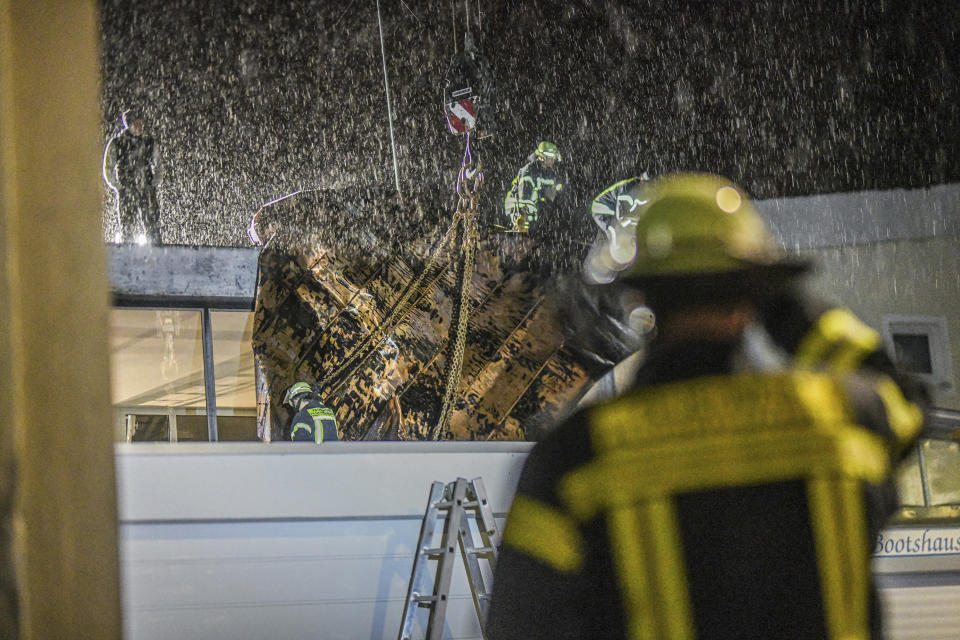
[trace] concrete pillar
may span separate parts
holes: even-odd
[[[0,260],[0,465],[15,464],[14,538],[21,638],[120,638],[121,632],[118,579],[117,522],[109,394],[108,345],[109,308],[103,235],[100,224],[101,190],[98,179],[100,165],[98,19],[95,0],[0,0]],[[7,614],[0,602],[0,626]],[[0,558],[0,580],[6,575]]]

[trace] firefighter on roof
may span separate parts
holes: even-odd
[[[303,441],[319,443],[339,440],[339,434],[335,414],[331,409],[322,403],[308,383],[300,381],[293,384],[286,392],[282,403],[297,411],[290,423],[289,436],[290,441]]]
[[[719,176],[680,173],[655,179],[645,191],[649,199],[636,225],[636,258],[610,286],[641,290],[657,318],[658,336],[630,391],[577,413],[537,444],[527,460],[505,528],[487,628],[487,638],[602,638],[606,639],[805,638],[881,639],[879,605],[871,587],[870,554],[878,530],[897,504],[890,479],[894,465],[918,435],[924,419],[908,383],[900,379],[880,350],[879,336],[844,309],[815,309],[799,297],[796,281],[809,265],[783,257],[742,189]],[[750,335],[766,330],[769,340],[750,347]]]
[[[591,204],[590,212],[593,219],[604,235],[611,239],[618,229],[628,230],[632,233],[646,200],[643,194],[643,186],[650,178],[645,171],[642,175],[619,181],[608,187],[594,198]]]
[[[553,142],[541,141],[514,178],[504,201],[507,231],[527,233],[537,225],[538,220],[548,214],[564,186],[563,182],[555,167],[562,159],[558,148]]]
[[[123,112],[123,129],[108,144],[105,154],[104,178],[117,195],[118,205],[119,240],[125,242],[140,241],[158,245],[161,240],[160,212],[157,196],[157,186],[160,180],[159,147],[157,140],[146,131],[143,118],[139,114]]]

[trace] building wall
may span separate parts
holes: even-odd
[[[960,240],[954,237],[934,237],[917,240],[900,240],[853,246],[823,248],[804,252],[818,262],[818,270],[810,282],[812,290],[847,306],[866,322],[879,329],[884,315],[941,316],[946,319],[953,367],[952,390],[933,388],[934,402],[939,407],[960,410],[960,397],[958,393],[957,366],[960,356]]]
[[[333,443],[319,447],[289,443],[116,445],[125,638],[133,640],[268,638],[298,640],[311,637],[342,640],[393,639],[398,635],[419,530],[431,482],[482,476],[494,514],[502,526],[531,443]],[[875,560],[883,597],[892,610],[890,639],[954,637],[960,616],[960,527],[915,527],[886,533]],[[452,584],[443,638],[480,638],[468,584],[458,557]],[[423,638],[427,611],[420,609],[413,637]]]
[[[524,460],[532,445],[525,443],[344,443],[316,446],[288,443],[116,445],[125,638],[133,640],[268,638],[394,639],[398,635],[419,532],[432,482],[482,477],[495,516],[501,521],[509,507]],[[469,587],[458,554],[455,565],[443,638],[480,638],[480,632]],[[423,638],[428,610],[419,609],[414,637]]]

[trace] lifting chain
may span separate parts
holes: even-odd
[[[391,331],[406,318],[432,286],[433,281],[424,284],[427,275],[433,272],[435,266],[446,247],[453,241],[458,224],[464,222],[464,238],[462,246],[465,253],[465,269],[469,268],[471,276],[473,265],[473,247],[477,236],[476,221],[476,193],[483,181],[479,160],[474,164],[468,133],[465,153],[457,180],[456,192],[458,196],[458,204],[453,220],[438,244],[430,253],[428,260],[415,279],[408,287],[385,319],[353,349],[349,352],[341,364],[327,374],[316,386],[325,397],[333,394],[349,380],[354,372],[360,361],[381,343]],[[458,327],[457,341],[465,342],[467,314],[461,313],[463,328]],[[459,349],[460,355],[456,373],[458,386],[463,347],[461,343]],[[461,292],[461,311],[465,310],[466,292]],[[453,393],[449,391],[445,395],[444,408],[451,402],[446,398]],[[441,415],[448,413],[442,410]]]
[[[444,437],[448,430],[448,423],[454,407],[454,397],[460,386],[467,328],[469,319],[469,293],[473,272],[475,252],[478,237],[477,218],[478,192],[483,183],[483,173],[479,157],[475,159],[471,149],[471,139],[469,131],[466,135],[465,151],[457,179],[456,188],[458,202],[453,224],[462,223],[462,237],[461,252],[463,256],[463,264],[459,279],[460,295],[456,332],[450,361],[448,362],[444,397],[439,419],[429,435],[431,440],[438,440]]]

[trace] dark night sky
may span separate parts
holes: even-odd
[[[483,206],[494,212],[513,173],[540,138],[559,144],[571,187],[571,211],[580,212],[597,190],[644,167],[655,175],[674,170],[708,170],[730,176],[758,198],[869,189],[924,186],[960,180],[959,3],[954,1],[736,2],[471,1],[471,23],[476,27],[478,5],[482,13],[478,41],[495,71],[499,93],[496,137],[477,144],[488,176]],[[164,177],[160,195],[166,243],[245,245],[244,228],[259,204],[305,187],[392,188],[393,178],[375,0],[283,2],[228,0],[214,3],[186,0],[104,0],[103,6],[104,138],[117,129],[122,109],[137,108],[161,143]],[[439,104],[442,79],[465,20],[461,2],[455,26],[450,1],[380,0],[402,184],[404,192],[450,192],[463,141],[447,134]],[[106,236],[112,237],[112,217],[105,213]]]

